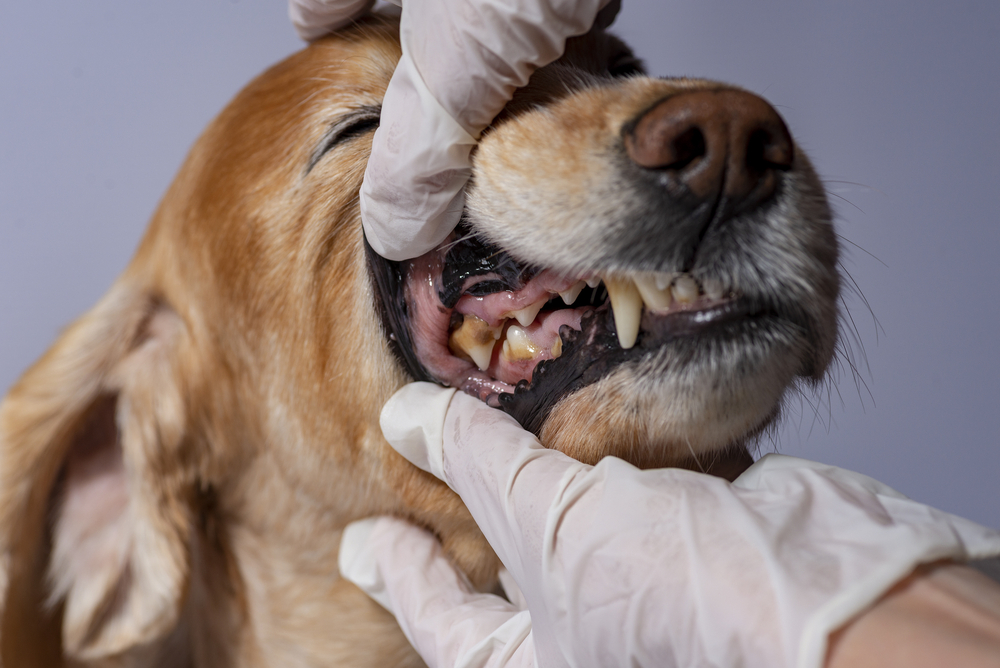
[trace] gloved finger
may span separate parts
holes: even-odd
[[[406,385],[392,396],[383,407],[380,416],[380,424],[383,434],[392,447],[414,465],[448,483],[444,473],[442,458],[443,450],[443,427],[449,405],[456,392],[455,388],[444,388],[430,382],[415,382]]]
[[[464,187],[470,173],[469,155],[481,131],[496,117],[517,88],[525,85],[534,69],[554,61],[563,52],[566,38],[589,31],[604,0],[408,0],[402,4],[400,31],[402,56],[383,100],[380,126],[374,135],[371,154],[361,190],[361,211],[366,237],[374,250],[393,261],[416,257],[435,247],[455,228],[464,206]]]
[[[375,0],[289,0],[289,17],[298,35],[305,41],[311,41],[345,26],[365,13],[375,4]]]
[[[533,434],[526,431],[510,416],[452,388],[445,388],[429,382],[413,382],[400,389],[384,405],[380,415],[380,424],[383,434],[392,447],[410,462],[440,479],[464,496],[468,491],[459,491],[453,483],[456,477],[467,478],[471,472],[479,483],[483,472],[503,473],[502,478],[521,469],[524,464],[542,458],[552,460],[543,473],[551,480],[536,480],[546,496],[554,492],[553,474],[557,478],[566,472],[590,468],[560,453],[544,448]],[[503,497],[510,491],[500,479],[492,479],[492,494]],[[462,446],[456,450],[450,465],[445,462],[445,445]],[[446,422],[453,425],[446,434]],[[526,497],[537,497],[526,490]]]
[[[394,614],[408,640],[430,667],[534,666],[534,649],[529,615],[499,597],[475,592],[463,574],[448,560],[435,536],[398,518],[382,517],[355,522],[345,528],[340,547],[339,565],[342,576],[355,584]]]
[[[583,494],[593,482],[584,474],[592,468],[545,447],[510,416],[466,394],[429,383],[411,383],[397,392],[383,407],[380,423],[387,441],[410,462],[440,478],[460,495],[497,554],[519,584],[523,584],[526,574],[536,572],[540,566],[545,543],[555,517],[549,510],[568,502],[564,497],[571,485],[573,494]]]

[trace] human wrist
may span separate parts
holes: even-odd
[[[934,668],[945,665],[975,667],[996,666],[1000,651],[1000,584],[965,566],[949,562],[920,566],[872,606],[843,628],[831,635],[825,668]]]

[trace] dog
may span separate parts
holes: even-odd
[[[838,248],[823,187],[777,113],[762,99],[733,87],[700,79],[649,79],[628,47],[599,28],[568,42],[565,56],[537,72],[488,129],[476,151],[463,222],[439,248],[410,262],[385,261],[368,248],[359,221],[358,196],[381,99],[400,53],[395,20],[375,15],[307,47],[251,82],[204,132],[166,194],[129,266],[101,301],[68,329],[13,387],[0,406],[0,588],[3,612],[0,652],[4,666],[209,666],[422,665],[390,615],[336,574],[340,530],[352,520],[379,514],[395,514],[430,529],[478,588],[493,589],[499,563],[462,503],[445,485],[402,460],[383,440],[377,418],[390,394],[415,378],[457,387],[510,414],[549,446],[589,463],[613,455],[643,467],[685,466],[732,478],[749,465],[754,439],[775,421],[789,387],[823,379],[837,340]]]

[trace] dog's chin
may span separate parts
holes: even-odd
[[[607,456],[616,456],[642,468],[683,467],[711,473],[732,479],[752,463],[747,448],[777,417],[785,390],[794,381],[796,368],[794,339],[786,345],[761,346],[733,333],[746,327],[746,323],[733,323],[725,331],[709,332],[664,343],[659,349],[616,365],[607,375],[557,399],[537,431],[545,446],[562,451],[581,461],[592,464]],[[526,404],[530,399],[530,391],[525,393]]]

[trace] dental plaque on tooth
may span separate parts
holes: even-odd
[[[494,346],[496,342],[501,336],[502,326],[492,327],[486,322],[474,315],[465,315],[461,323],[450,335],[448,345],[454,355],[470,359],[482,371],[486,370],[491,363]]]
[[[534,359],[542,350],[531,340],[526,330],[515,325],[512,325],[507,328],[506,336],[502,348],[502,354],[508,361],[524,361]]]

